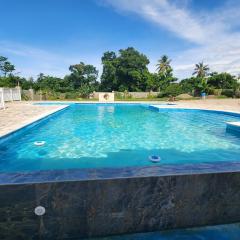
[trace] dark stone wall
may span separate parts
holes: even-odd
[[[229,173],[217,173],[148,177],[143,177],[112,179],[74,181],[4,185],[0,185],[0,239],[22,240],[37,239],[77,239],[85,237],[102,236],[127,233],[140,232],[215,224],[231,223],[240,221],[240,172]],[[46,214],[41,217],[34,215],[34,208],[39,205],[46,207]]]

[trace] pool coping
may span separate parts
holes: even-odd
[[[88,180],[111,179],[143,177],[169,176],[178,175],[184,175],[201,174],[212,173],[235,172],[240,172],[240,162],[223,162],[225,161],[211,163],[207,161],[203,163],[185,164],[157,164],[152,166],[134,167],[110,168],[90,168],[59,170],[47,170],[15,172],[0,172],[0,185],[19,184],[45,183],[50,182],[82,181]],[[68,105],[59,105],[59,107],[52,112],[39,117],[38,119],[5,135],[0,137],[0,144],[5,142],[10,138],[16,135],[27,128],[31,128],[62,111],[67,109],[72,104],[94,104],[92,105],[101,104],[105,105],[109,103],[101,103],[95,102],[93,103],[72,103]],[[152,105],[144,103],[120,103],[123,104],[146,105],[151,109],[155,111],[166,110],[188,110],[214,112],[236,116],[240,116],[240,112],[215,110],[198,108],[189,108],[177,107],[177,105]]]
[[[231,129],[229,130],[240,132],[240,121],[238,122],[226,122],[227,126],[227,129]]]
[[[149,106],[153,109],[157,110],[166,109],[166,108],[170,110],[189,110],[204,111],[216,113],[229,114],[229,115],[238,116],[240,117],[240,111],[232,111],[226,110],[212,109],[197,107],[192,107],[180,106],[176,104],[171,104],[166,107],[162,105],[158,104],[150,104]]]
[[[94,168],[58,170],[47,170],[23,172],[12,172],[0,173],[0,185],[8,185],[31,184],[42,183],[65,182],[93,181],[114,179],[137,178],[159,177],[166,176],[198,175],[205,174],[232,173],[240,173],[240,162],[232,162],[220,161],[218,162],[210,163],[210,162],[190,164],[165,164],[154,166],[133,167],[113,168]]]

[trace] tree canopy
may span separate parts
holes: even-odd
[[[207,76],[209,71],[210,70],[208,65],[204,65],[204,64],[205,63],[201,62],[197,64],[196,63],[195,68],[193,74],[194,76],[195,74],[198,78],[202,78]]]
[[[9,62],[7,58],[2,56],[0,56],[0,70],[3,74],[5,77],[10,74],[15,70],[15,66]]]
[[[134,49],[135,48],[129,47],[131,48],[123,49],[119,50],[119,55],[113,52],[105,52],[102,57],[103,71],[101,78],[101,89],[107,91],[126,91],[124,90],[131,91],[145,91],[147,86],[147,81],[150,74],[147,67],[149,63],[149,59],[143,54]]]
[[[115,53],[116,52],[105,52],[102,57],[101,59],[103,67],[103,71],[101,77],[101,84],[100,89],[104,91],[111,91],[116,90],[118,85],[117,84],[116,70],[117,66],[117,57]]]
[[[195,95],[199,95],[203,92],[212,93],[214,89],[221,89],[229,96],[239,90],[239,78],[225,72],[221,73],[211,72],[209,66],[201,62],[195,65],[193,76],[177,82],[177,78],[174,76],[170,58],[165,54],[157,61],[155,73],[151,73],[148,68],[150,62],[147,56],[132,47],[124,49],[120,49],[117,53],[112,51],[106,51],[101,58],[102,66],[102,74],[98,80],[98,71],[95,66],[82,62],[75,64],[69,66],[69,73],[62,78],[53,76],[46,75],[41,72],[36,79],[31,78],[27,79],[14,74],[15,66],[9,61],[7,57],[0,56],[0,87],[12,87],[19,85],[24,89],[34,88],[36,91],[40,90],[47,93],[67,93],[71,97],[88,97],[94,91],[117,91],[121,92],[142,91],[156,91],[161,92],[160,96],[165,96],[169,95],[174,96],[183,93],[187,93]]]
[[[225,72],[224,73],[220,73],[214,72],[215,73],[211,73],[209,78],[208,79],[208,84],[212,87],[219,89],[226,89],[237,88],[238,79],[230,74]]]

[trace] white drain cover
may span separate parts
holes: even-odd
[[[46,211],[44,207],[42,206],[38,206],[34,209],[34,213],[38,216],[40,216],[44,215]]]

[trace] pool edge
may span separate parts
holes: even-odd
[[[21,131],[23,131],[27,129],[25,128],[29,128],[29,129],[37,125],[41,122],[45,120],[62,111],[66,110],[69,106],[70,105],[63,105],[61,106],[60,106],[56,109],[53,110],[48,113],[41,115],[35,119],[30,122],[27,123],[22,125],[22,126],[8,132],[7,133],[0,136],[0,145],[11,138],[12,137],[13,137]]]

